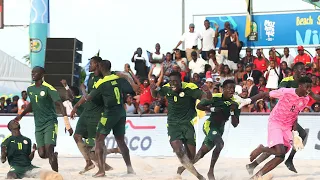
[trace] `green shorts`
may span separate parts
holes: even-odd
[[[81,135],[84,139],[86,139],[85,141],[88,146],[94,146],[95,144],[95,139],[97,127],[98,123],[101,118],[101,116],[93,115],[92,116],[83,113],[80,117],[77,123],[75,131],[75,134]]]
[[[221,138],[224,132],[224,124],[220,125],[211,124],[210,120],[206,120],[203,125],[203,131],[206,136],[203,143],[204,144],[209,148],[207,149],[212,149],[214,146],[214,141],[213,143],[214,138],[218,136]]]
[[[121,136],[125,135],[126,114],[126,113],[124,109],[123,110],[115,111],[107,113],[108,114],[104,113],[99,122],[97,128],[97,133],[108,135],[111,131],[112,129],[114,136]]]
[[[171,142],[176,140],[180,140],[184,143],[191,145],[196,146],[196,135],[194,127],[192,123],[190,121],[189,123],[176,125],[167,125],[168,135],[170,143]]]
[[[35,168],[39,168],[38,167],[31,165],[26,167],[18,166],[12,166],[11,165],[10,170],[9,172],[14,173],[18,176],[17,177],[21,179],[24,178],[26,172],[30,171]]]
[[[40,130],[36,128],[35,132],[35,136],[37,145],[38,148],[42,147],[46,145],[56,145],[57,136],[58,132],[58,124],[56,123],[52,123],[54,124],[49,124],[44,128],[40,129]]]

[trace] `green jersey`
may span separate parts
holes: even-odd
[[[31,140],[28,138],[21,135],[19,136],[10,136],[4,139],[1,145],[1,147],[6,147],[7,151],[7,158],[10,166],[15,166],[26,167],[31,165],[31,159],[30,161],[29,156],[31,153]]]
[[[230,99],[227,100],[223,98],[223,94],[221,93],[217,93],[212,95],[214,96],[210,99],[209,100],[205,99],[201,100],[200,104],[204,106],[209,106],[222,109],[222,112],[211,112],[209,119],[212,125],[213,124],[222,125],[229,119],[230,115],[230,108],[232,104],[235,104],[236,105],[234,113],[235,116],[238,117],[240,116],[240,110],[238,109],[238,105],[239,105],[236,101],[234,97]]]
[[[52,86],[44,81],[43,82],[38,88],[35,84],[33,84],[27,88],[27,92],[30,99],[30,101],[34,115],[35,124],[36,128],[45,128],[47,125],[57,123],[57,118],[55,106],[55,102],[60,101],[61,101],[60,97],[56,89]]]
[[[73,106],[74,106],[79,102],[82,97],[80,94],[79,96],[75,96],[72,102],[71,101],[72,105]],[[84,105],[80,105],[77,110],[77,115],[80,116],[84,110]]]
[[[298,88],[299,85],[298,85],[297,81],[294,80],[293,76],[289,76],[291,77],[287,77],[283,79],[280,83],[278,87],[281,88]]]
[[[94,99],[102,99],[104,104],[103,109],[104,107],[104,114],[108,114],[115,111],[119,110],[123,110],[124,107],[123,96],[121,85],[119,82],[120,78],[116,75],[113,74],[106,76],[102,79],[101,79],[95,84],[94,89],[90,94],[90,96]]]
[[[86,115],[100,115],[102,113],[103,109],[103,104],[102,100],[98,98],[95,98],[91,101],[89,101],[84,104],[84,107]],[[89,95],[94,88],[94,86],[101,78],[99,76],[95,76],[94,73],[91,73],[89,77],[89,78],[87,85],[88,93]]]
[[[196,104],[196,100],[201,98],[204,93],[204,92],[200,90],[196,84],[192,83],[188,83],[182,82],[182,92],[178,93],[174,91],[169,88],[169,84],[164,85],[159,91],[159,94],[166,97],[168,102],[168,125],[174,125],[183,124],[187,122],[189,122],[195,118],[197,114],[195,106]]]

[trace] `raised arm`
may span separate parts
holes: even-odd
[[[130,76],[131,75],[124,74],[126,73],[118,72],[115,74],[121,78],[123,78],[127,80],[130,84],[133,90],[137,93],[139,92],[139,85],[136,84]]]
[[[63,86],[66,90],[68,95],[69,100],[72,101],[73,101],[74,97],[74,95],[70,89],[68,85],[66,80],[64,79],[63,79],[60,81]]]

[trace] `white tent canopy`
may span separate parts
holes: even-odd
[[[18,60],[12,57],[4,52],[0,50],[0,94],[1,98],[3,96],[10,97],[13,95],[20,95],[20,92],[27,89],[31,82],[31,68],[26,65],[22,63]]]

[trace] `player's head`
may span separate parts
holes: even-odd
[[[111,70],[111,62],[108,60],[102,60],[99,64],[99,69],[101,73],[106,72],[110,72]]]
[[[90,61],[89,72],[95,72],[93,71],[97,70],[99,64],[102,60],[102,58],[97,56],[95,56],[91,58]]]
[[[312,82],[312,81],[309,77],[305,76],[298,79],[298,89],[301,95],[306,96],[311,92]]]
[[[79,88],[75,87],[76,86],[71,86],[70,89],[72,92],[74,96],[79,96],[80,94]]]
[[[296,77],[301,78],[299,77],[304,77],[306,75],[306,71],[304,63],[300,62],[297,62],[293,67],[293,72]]]
[[[35,81],[41,80],[43,77],[45,72],[44,68],[39,66],[35,66],[32,70],[32,75],[31,73],[32,77],[32,80]]]
[[[235,81],[233,80],[227,79],[229,80],[225,80],[222,85],[223,89],[223,94],[224,98],[230,99],[231,98],[232,98],[235,92]]]
[[[8,124],[7,126],[10,131],[16,130],[20,130],[20,124],[17,122],[13,120],[11,120]]]
[[[181,89],[182,88],[181,75],[179,72],[171,72],[169,76],[170,80],[169,85],[170,83],[170,88],[174,91],[179,92]]]

